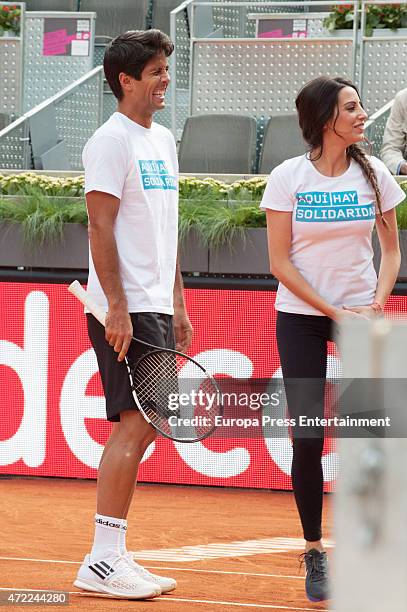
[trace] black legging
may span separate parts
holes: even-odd
[[[324,417],[324,399],[327,359],[327,341],[333,339],[333,322],[328,317],[277,312],[277,341],[290,417],[297,420],[300,415]],[[322,536],[321,528],[323,487],[323,474],[321,460],[323,445],[323,429],[304,429],[297,426],[293,430],[293,447],[292,478],[294,494],[302,525],[305,539],[309,541],[318,541]]]

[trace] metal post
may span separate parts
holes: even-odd
[[[25,13],[25,3],[20,5],[21,12],[20,21],[20,49],[19,72],[20,72],[19,79],[20,92],[19,96],[18,109],[15,115],[19,116],[23,113],[24,99],[24,58],[26,34],[25,31],[26,24]]]
[[[29,121],[27,118],[24,122],[23,135],[22,142],[23,140],[23,149],[24,169],[29,169],[33,168],[32,159],[32,155],[30,139],[29,132]]]
[[[358,86],[360,94],[363,100],[364,88],[364,68],[363,64],[364,58],[364,42],[366,22],[366,14],[367,8],[365,0],[362,0],[361,7],[361,18],[360,37],[359,60],[359,75]]]
[[[154,27],[153,25],[154,11],[154,0],[149,0],[148,7],[146,15],[145,24],[145,29],[150,29]]]
[[[99,98],[98,119],[98,126],[102,125],[103,121],[103,103],[104,99],[103,95],[104,81],[104,75],[103,71],[100,71],[97,78],[98,78],[99,90]]]
[[[177,98],[176,94],[177,82],[176,49],[176,19],[177,15],[176,11],[171,11],[170,16],[170,37],[175,46],[175,50],[170,57],[170,74],[171,78],[170,93],[171,115],[171,130],[176,141],[177,139],[176,108]]]
[[[352,78],[353,82],[356,82],[357,58],[358,54],[358,43],[359,21],[359,14],[358,10],[359,2],[358,0],[354,0],[354,12],[353,35],[353,39],[352,62]]]
[[[190,56],[189,79],[189,117],[192,113],[192,101],[193,79],[194,52],[195,27],[194,29],[195,11],[195,5],[194,0],[192,0],[191,7],[190,32]]]
[[[177,116],[176,112],[177,98],[177,64],[176,57],[177,49],[170,57],[171,82],[170,89],[171,111],[171,130],[176,140],[177,138]],[[186,12],[187,8],[194,0],[183,0],[185,1],[181,4],[170,13],[170,38],[176,47],[177,42],[177,17],[179,13]]]

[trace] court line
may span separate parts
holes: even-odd
[[[214,570],[190,568],[161,566],[149,566],[145,565],[145,569],[179,571],[199,573],[234,575],[244,576],[291,579],[304,580],[304,576],[285,575],[279,574],[257,573],[241,572],[221,570]],[[82,561],[57,560],[26,558],[7,557],[0,556],[0,560],[15,561],[24,561],[44,563],[68,564],[81,565]]]
[[[275,538],[255,539],[240,541],[210,543],[198,545],[191,545],[175,548],[155,549],[132,551],[131,552],[135,560],[150,561],[155,562],[160,561],[170,563],[192,562],[210,559],[255,556],[261,554],[274,554],[289,553],[290,551],[303,550],[304,546],[303,538],[273,537]],[[327,548],[333,548],[334,542],[327,539],[324,543]]]
[[[280,610],[301,611],[301,612],[305,611],[316,612],[317,609],[320,612],[329,612],[329,609],[313,608],[301,608],[289,606],[268,604],[249,603],[237,602],[233,602],[210,600],[189,599],[179,598],[166,598],[156,597],[157,600],[170,602],[173,601],[191,603],[198,603],[215,605],[219,605],[256,608]]]
[[[315,608],[306,608],[280,605],[251,603],[210,600],[191,599],[183,598],[175,598],[171,596],[167,597],[157,597],[153,599],[157,601],[188,603],[198,603],[214,605],[224,605],[240,607],[244,607],[280,610],[285,610],[305,612],[314,612],[318,609],[318,612],[329,612],[329,609]],[[43,592],[45,593],[54,591],[42,589],[10,588],[0,587],[0,591],[28,591]],[[94,593],[82,593],[78,591],[69,591],[68,595],[75,595],[81,597],[95,597],[108,598],[108,597]]]
[[[132,551],[134,558],[139,560],[150,561],[184,562],[216,558],[250,556],[261,554],[270,554],[287,553],[293,550],[303,550],[304,546],[304,542],[302,538],[276,537],[272,538],[255,539],[240,541],[210,543],[199,545],[192,545],[174,548]],[[333,547],[334,543],[330,540],[324,541],[326,547]]]

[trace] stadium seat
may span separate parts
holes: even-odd
[[[152,25],[153,27],[161,30],[169,35],[170,33],[170,13],[181,4],[181,0],[154,0],[153,4]]]
[[[298,124],[297,114],[295,114],[277,116],[270,118],[266,125],[264,135],[259,164],[259,174],[267,174],[278,165],[285,160],[303,154],[306,150],[306,146],[303,140],[301,131]]]
[[[30,141],[34,166],[35,169],[46,170],[71,170],[68,152],[65,142],[58,137],[55,106],[49,105],[42,110],[30,116],[29,121],[29,125]]]
[[[248,174],[252,173],[256,154],[256,121],[253,117],[241,115],[213,114],[190,116],[185,123],[179,150],[179,159],[180,171],[186,173],[193,173]]]
[[[77,11],[77,0],[25,0],[26,4],[26,11]]]
[[[2,130],[9,125],[10,121],[10,118],[8,114],[6,113],[0,113],[0,131]]]
[[[149,4],[149,0],[138,0],[134,1],[124,0],[116,0],[112,3],[111,0],[81,0],[80,9],[83,12],[91,12],[93,11],[97,13],[96,26],[96,35],[108,36],[114,37],[128,30],[146,29],[146,20]]]

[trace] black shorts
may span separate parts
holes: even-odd
[[[138,410],[131,391],[130,383],[125,362],[117,362],[118,355],[105,339],[105,329],[91,314],[87,314],[88,334],[96,354],[106,401],[106,412],[108,421],[120,421],[120,412],[127,410]],[[133,326],[133,335],[141,340],[160,347],[174,349],[175,345],[173,326],[173,317],[167,314],[147,313],[130,313]],[[130,345],[128,354],[132,361],[136,359],[148,351],[147,347],[133,341]]]

